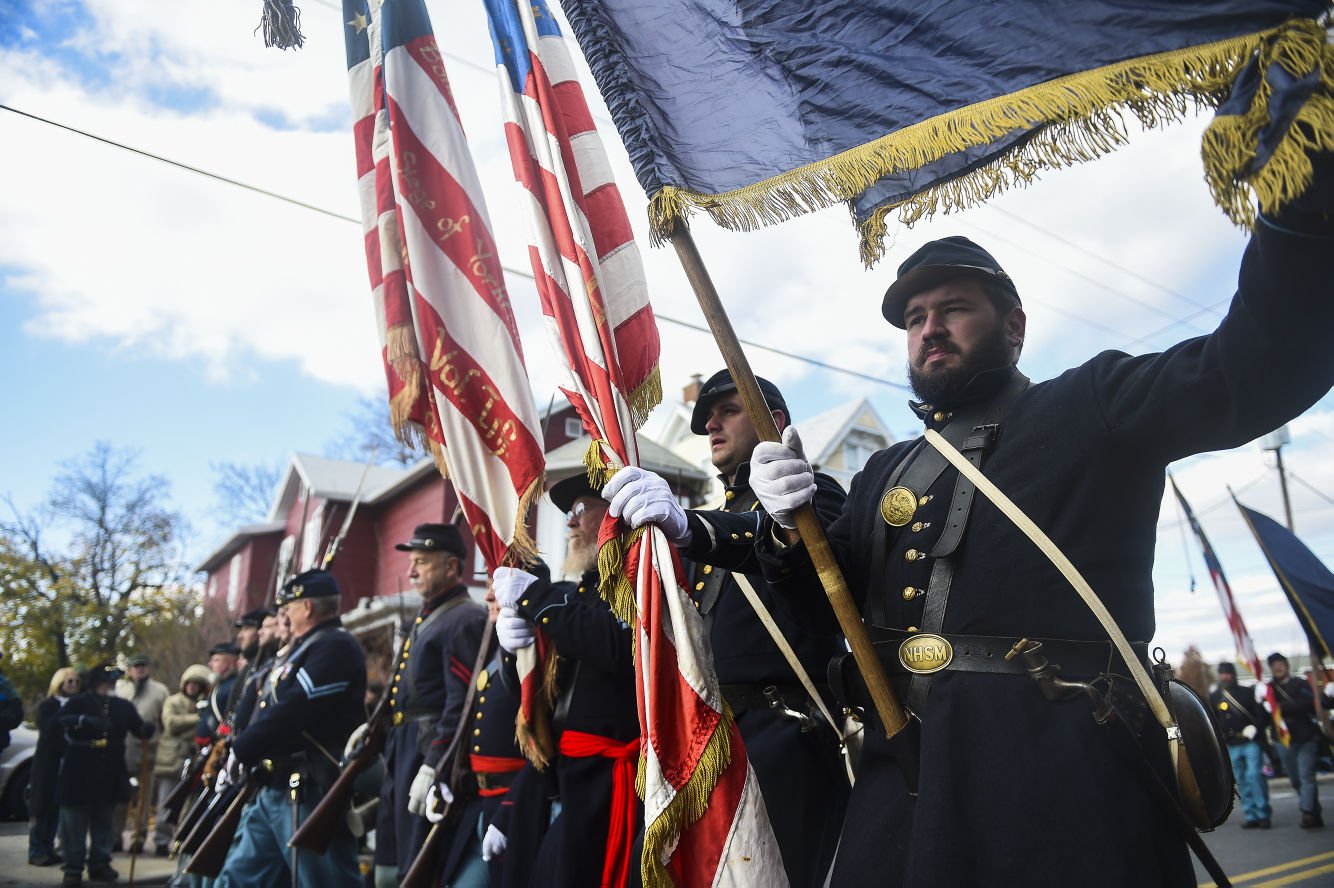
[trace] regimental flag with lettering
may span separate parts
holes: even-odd
[[[1116,0],[976,2],[972,0],[819,0],[788,4],[757,0],[565,0],[563,5],[651,202],[650,217],[661,234],[691,208],[704,208],[722,226],[744,230],[784,220],[843,200],[852,203],[867,263],[880,257],[889,217],[896,212],[905,222],[977,204],[1042,170],[1094,159],[1127,141],[1127,113],[1147,128],[1187,117],[1198,107],[1223,107],[1203,140],[1205,173],[1219,205],[1239,224],[1250,224],[1252,192],[1267,211],[1306,189],[1312,175],[1308,152],[1334,147],[1334,54],[1315,19],[1328,9],[1328,0],[1147,0],[1129,6]]]
[[[345,34],[366,255],[395,428],[403,437],[424,443],[454,487],[473,537],[490,568],[508,560],[524,562],[536,555],[525,525],[529,505],[541,492],[544,461],[540,430],[517,330],[475,168],[466,143],[444,67],[422,0],[397,0],[369,5],[363,0],[344,0]]]
[[[1236,504],[1286,595],[1314,651],[1328,663],[1332,657],[1330,643],[1334,636],[1334,575],[1306,545],[1290,530],[1262,513],[1244,506],[1232,496]]]
[[[586,458],[592,483],[599,488],[617,468],[640,463],[635,431],[662,397],[658,372],[659,340],[631,227],[561,31],[545,1],[485,0],[494,40],[507,139],[520,196],[530,221],[530,257],[550,335],[569,373],[564,390],[594,442]],[[787,882],[754,774],[745,757],[740,735],[722,698],[703,622],[685,590],[679,556],[655,526],[623,536],[616,519],[609,519],[600,530],[599,557],[604,594],[616,615],[636,629],[636,665],[642,737],[639,780],[645,807],[645,839],[640,868],[645,886],[782,885]],[[605,884],[622,884],[624,870],[617,849],[609,848]]]
[[[1217,594],[1234,641],[1237,658],[1245,664],[1257,681],[1263,681],[1262,664],[1241,615],[1221,565],[1208,539],[1189,504],[1169,474],[1172,489],[1200,545],[1205,563]]]

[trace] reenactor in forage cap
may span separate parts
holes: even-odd
[[[792,888],[823,885],[834,855],[850,787],[837,736],[738,583],[746,582],[770,615],[830,714],[841,711],[830,693],[825,672],[831,659],[846,650],[839,632],[819,632],[797,620],[761,575],[753,550],[763,514],[749,482],[751,453],[759,439],[729,371],[723,368],[701,386],[692,412],[691,431],[709,438],[711,459],[724,486],[724,503],[718,511],[683,511],[665,481],[645,469],[629,468],[618,473],[604,491],[613,512],[632,522],[660,512],[662,529],[694,560],[691,593],[709,629],[714,661],[723,696],[732,710],[760,788]],[[833,478],[817,473],[817,509],[830,522],[840,513],[847,495]],[[780,432],[792,417],[781,392],[772,382],[756,379]],[[731,520],[746,523],[744,528],[725,526]],[[824,812],[814,821],[808,812]],[[807,594],[822,595],[817,587]]]
[[[1157,717],[1143,717],[1143,698],[1103,624],[1043,551],[933,445],[926,435],[877,452],[854,482],[842,514],[826,533],[883,664],[911,715],[910,728],[889,741],[880,728],[868,729],[831,879],[831,885],[979,886],[984,885],[1180,886],[1196,884],[1185,836],[1192,823],[1215,822],[1231,799],[1215,790],[1226,767],[1206,741],[1189,759],[1199,782],[1181,781],[1184,810],[1162,800],[1159,785],[1177,786],[1166,729]],[[886,321],[906,333],[915,414],[1015,503],[1079,570],[1130,644],[1132,660],[1145,664],[1155,627],[1152,570],[1156,527],[1168,463],[1198,452],[1240,446],[1300,414],[1323,397],[1334,382],[1334,216],[1334,157],[1316,156],[1314,183],[1276,215],[1260,214],[1241,264],[1238,291],[1217,330],[1150,355],[1104,352],[1052,379],[1031,384],[1017,368],[1027,323],[1015,283],[988,252],[962,236],[929,242],[903,262],[881,305]],[[764,575],[810,625],[836,626],[832,608],[814,589],[816,568],[795,530],[795,514],[818,490],[798,434],[789,426],[781,442],[762,442],[752,453],[750,479],[769,519],[756,533]],[[1068,840],[1073,824],[1087,841]]]
[[[322,856],[287,847],[295,825],[306,818],[339,775],[339,757],[351,732],[365,720],[366,665],[360,642],[343,627],[339,615],[341,592],[331,573],[311,569],[292,578],[282,588],[276,601],[290,619],[293,635],[290,652],[279,670],[263,686],[253,721],[232,738],[232,754],[260,786],[244,813],[215,888],[248,888],[289,883],[314,888],[352,888],[361,884],[355,839],[344,824],[340,824]]]
[[[640,747],[631,628],[616,618],[599,592],[597,531],[608,506],[582,473],[553,485],[549,492],[555,506],[566,513],[569,542],[565,573],[580,577],[577,582],[551,582],[546,565],[536,565],[531,572],[502,567],[492,576],[495,594],[502,607],[496,626],[501,646],[507,651],[507,676],[517,681],[513,653],[533,644],[539,628],[555,651],[557,697],[552,718],[556,758],[547,767],[554,775],[562,813],[546,836],[536,858],[543,885],[571,888],[599,885],[621,888],[632,876],[637,884],[640,863],[631,846],[642,823],[642,806],[633,790]],[[488,850],[531,855],[531,848],[517,842],[514,851],[504,848],[523,813],[515,807],[499,830],[503,837]]]
[[[1236,680],[1236,665],[1230,661],[1218,664],[1218,686],[1210,693],[1209,700],[1227,745],[1244,814],[1243,829],[1268,829],[1272,826],[1268,784],[1262,770],[1265,756],[1262,747],[1269,718],[1252,689],[1241,687]]]
[[[425,813],[428,794],[437,781],[435,767],[459,728],[463,705],[487,621],[485,608],[471,599],[464,581],[467,571],[467,550],[457,526],[431,523],[417,526],[409,542],[396,544],[398,550],[410,553],[407,575],[422,599],[421,609],[415,616],[387,689],[393,719],[384,750],[386,775],[377,812],[375,868],[377,884],[397,885],[412,865],[428,829]]]

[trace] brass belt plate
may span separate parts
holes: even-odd
[[[398,726],[402,724],[404,720],[404,716],[402,712],[395,712],[392,719],[392,723],[394,726]]]
[[[916,510],[918,501],[916,496],[910,489],[900,486],[895,486],[886,492],[880,504],[880,513],[889,526],[898,527],[906,525],[911,519]]]
[[[938,635],[927,633],[921,633],[909,637],[900,644],[898,658],[901,665],[910,672],[917,674],[930,674],[946,668],[952,661],[954,651],[949,641]]]

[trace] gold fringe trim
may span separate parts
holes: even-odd
[[[557,651],[554,646],[547,646],[545,660],[542,665],[542,682],[534,722],[530,724],[523,714],[522,706],[516,713],[515,722],[516,738],[525,757],[541,772],[546,769],[554,753],[555,744],[551,729],[551,717],[559,691],[556,679],[559,664]]]
[[[628,396],[627,400],[631,413],[634,429],[639,430],[647,420],[651,412],[662,400],[663,392],[659,365],[655,365],[648,375]]]
[[[521,496],[518,504],[516,521],[513,536],[505,557],[505,563],[510,565],[526,566],[535,563],[539,558],[537,546],[528,530],[527,520],[534,503],[543,494],[545,473],[539,473],[538,477],[531,483]]]
[[[644,888],[671,888],[675,884],[662,860],[663,849],[675,846],[683,830],[700,819],[708,807],[711,795],[721,775],[731,763],[732,755],[730,740],[733,718],[730,708],[724,702],[721,717],[707,743],[699,761],[687,782],[658,817],[645,826],[644,848],[641,859],[641,875]],[[642,799],[645,787],[644,758],[641,754],[636,786]]]
[[[604,441],[598,439],[592,439],[583,457],[583,463],[586,469],[589,483],[595,490],[601,490],[614,474],[614,470],[606,461],[603,450]]]
[[[1287,202],[1303,193],[1312,181],[1313,172],[1309,155],[1314,152],[1334,150],[1334,48],[1328,44],[1325,31],[1313,22],[1303,21],[1292,24],[1281,36],[1260,46],[1258,61],[1261,78],[1250,108],[1243,114],[1216,118],[1205,131],[1202,147],[1206,178],[1215,200],[1234,223],[1249,230],[1254,224],[1257,202],[1261,213],[1274,214]],[[1276,63],[1296,79],[1319,69],[1320,82],[1262,168],[1254,169],[1260,132],[1269,124],[1268,108],[1273,89],[1264,73]]]
[[[604,544],[598,551],[599,592],[616,618],[631,626],[636,626],[638,611],[635,590],[624,570],[625,551],[637,544],[645,531],[642,527],[633,530],[622,538],[613,539]]]
[[[420,395],[424,382],[421,362],[414,330],[410,324],[401,324],[388,329],[386,333],[386,359],[405,386],[390,401],[391,423],[399,440],[406,444],[422,445],[420,428],[414,430],[409,421],[411,412]]]
[[[750,230],[852,199],[887,174],[918,169],[961,150],[989,144],[1004,136],[1038,128],[1024,144],[980,168],[879,209],[861,226],[861,256],[868,267],[883,256],[888,215],[896,211],[906,226],[926,216],[974,207],[1008,188],[1029,183],[1043,168],[1059,169],[1103,156],[1127,140],[1123,111],[1134,114],[1146,128],[1185,118],[1189,108],[1215,108],[1226,98],[1236,74],[1260,45],[1286,29],[1276,28],[1264,32],[1138,58],[1064,77],[933,117],[830,157],[728,192],[709,194],[668,186],[651,197],[648,210],[655,244],[669,236],[677,218],[684,218],[692,208],[704,209],[722,228]]]

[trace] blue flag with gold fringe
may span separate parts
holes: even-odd
[[[1244,506],[1233,496],[1234,500],[1286,595],[1314,650],[1328,662],[1334,656],[1329,643],[1334,640],[1334,575],[1306,545],[1290,530],[1262,513]]]
[[[1253,198],[1268,212],[1300,193],[1310,183],[1310,151],[1334,149],[1334,55],[1316,18],[1329,8],[1328,0],[1011,0],[981,4],[975,0],[787,0],[563,0],[564,7],[650,201],[650,219],[660,235],[692,208],[704,209],[722,226],[748,230],[847,200],[861,233],[863,260],[879,259],[890,213],[909,223],[929,214],[972,206],[1040,172],[1099,157],[1126,140],[1126,114],[1148,127],[1184,117],[1194,107],[1220,108],[1203,146],[1206,176],[1220,206],[1240,225],[1251,224]]]

